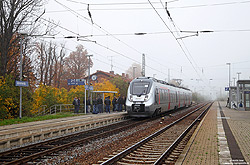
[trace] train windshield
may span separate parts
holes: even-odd
[[[131,90],[131,94],[136,95],[143,95],[148,94],[150,90],[151,84],[150,82],[145,82],[145,81],[143,82],[133,82]]]

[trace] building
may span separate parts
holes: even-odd
[[[98,70],[96,72],[90,75],[90,83],[92,84],[97,83],[101,81],[101,79],[111,80],[112,78],[119,77],[123,79],[124,81],[129,83],[132,79],[129,78],[128,74],[122,73],[122,75],[116,74],[115,75],[114,71],[106,72]],[[83,79],[86,79],[86,82],[88,82],[88,76],[87,76]]]
[[[250,111],[250,80],[238,80],[237,83],[237,106],[239,110],[241,110]]]

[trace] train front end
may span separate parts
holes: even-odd
[[[153,115],[154,111],[152,111],[153,107],[152,107],[154,102],[153,98],[154,98],[152,90],[153,86],[153,82],[151,79],[147,78],[137,78],[137,79],[132,80],[129,86],[128,91],[126,103],[126,108],[129,115],[129,116],[134,117],[149,117]]]

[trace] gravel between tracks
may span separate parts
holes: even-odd
[[[178,118],[179,118],[180,114],[175,114],[177,115],[173,115],[170,117],[165,117],[165,120],[163,121],[160,119],[150,122],[148,122],[136,127],[105,138],[96,140],[91,142],[87,144],[83,144],[83,145],[79,147],[75,147],[74,149],[60,152],[59,155],[50,159],[46,159],[40,164],[84,164],[82,165],[89,164],[94,164],[98,162],[99,160],[103,160],[104,157],[108,157],[113,154],[113,152],[117,151],[119,149],[126,148],[132,145],[148,136],[154,132],[167,125]]]

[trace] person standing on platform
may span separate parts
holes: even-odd
[[[90,96],[86,101],[86,113],[90,112],[91,108],[91,103]]]
[[[103,100],[102,100],[100,95],[99,94],[97,101],[98,113],[102,113],[103,112],[102,103],[103,105]]]
[[[114,95],[114,97],[112,101],[113,108],[113,112],[116,111],[117,111],[117,99]]]
[[[96,114],[98,113],[97,108],[97,101],[95,97],[93,100],[93,112],[91,113]]]
[[[105,107],[106,113],[110,113],[110,107],[111,101],[110,100],[110,96],[108,96],[107,98],[106,96],[104,103],[105,103]]]
[[[77,97],[75,97],[73,103],[73,104],[75,107],[74,113],[78,113],[77,114],[79,113],[80,101]]]
[[[123,103],[124,109],[126,112],[126,97],[123,96],[122,99],[123,97]]]
[[[118,111],[122,112],[122,107],[123,101],[121,96],[119,96],[117,103],[118,101]]]

